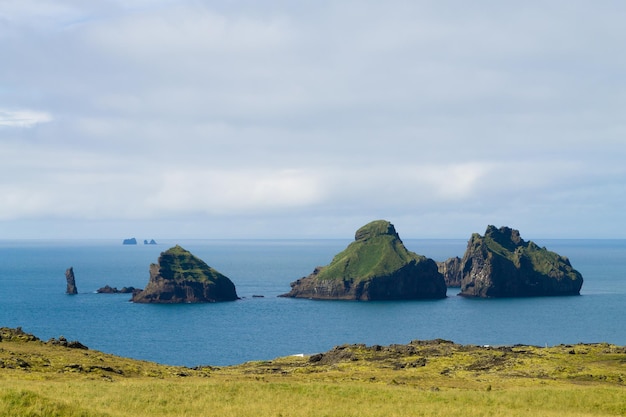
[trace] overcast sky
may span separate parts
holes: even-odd
[[[352,237],[357,228],[374,219],[391,220],[402,238],[466,238],[491,224],[519,229],[523,238],[626,238],[626,1],[527,0],[523,2],[440,0],[337,1],[48,0],[0,0],[0,238],[267,238]]]

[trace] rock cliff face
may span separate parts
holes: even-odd
[[[575,295],[579,294],[583,283],[582,275],[572,267],[568,259],[544,248],[541,248],[531,241],[525,242],[520,236],[519,231],[506,227],[498,229],[494,226],[488,226],[485,235],[474,234],[470,239],[460,266],[462,278],[460,295],[474,297],[513,297]]]
[[[66,270],[65,274],[67,286],[66,287],[66,293],[69,294],[73,295],[78,293],[75,281],[75,277],[73,269],[73,267],[71,267]]]
[[[291,283],[291,291],[281,296],[301,298],[349,300],[387,300],[444,298],[446,294],[446,286],[442,275],[438,272],[436,263],[432,260],[409,251],[405,248],[393,225],[386,220],[378,220],[365,225],[356,232],[354,241],[343,251],[335,256],[330,265],[315,268],[312,274]]]
[[[461,266],[461,258],[457,257],[454,257],[442,262],[437,262],[438,270],[443,276],[447,287],[461,287],[462,273]]]
[[[161,253],[157,264],[151,264],[149,282],[144,290],[133,294],[131,301],[139,303],[193,303],[227,301],[238,300],[235,287],[231,280],[206,264],[206,263],[178,245]]]

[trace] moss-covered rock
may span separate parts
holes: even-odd
[[[157,264],[150,264],[150,281],[144,290],[134,294],[131,301],[141,303],[192,303],[226,301],[232,301],[238,299],[234,284],[230,279],[209,266],[203,261],[178,245],[161,253]]]
[[[520,236],[519,231],[506,227],[497,228],[489,225],[484,236],[472,234],[460,266],[462,272],[461,291],[460,295],[476,297],[510,297],[576,295],[580,293],[583,281],[582,275],[572,267],[568,259],[537,245],[531,241],[525,242]]]
[[[292,290],[283,296],[288,297],[321,299],[368,300],[389,300],[445,298],[446,288],[442,275],[438,272],[436,263],[432,260],[407,250],[392,224],[384,220],[378,220],[368,224],[357,230],[354,241],[343,251],[335,256],[329,265],[316,268],[311,275],[291,283]]]

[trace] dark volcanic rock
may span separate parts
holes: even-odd
[[[234,285],[231,280],[206,264],[206,263],[181,247],[177,245],[161,253],[157,264],[151,264],[149,282],[144,290],[133,294],[131,301],[139,303],[193,303],[227,301],[232,301],[238,299]]]
[[[441,262],[437,262],[438,270],[443,276],[447,287],[460,287],[462,278],[461,258],[457,257],[452,257],[445,261]]]
[[[66,270],[65,274],[67,285],[66,292],[67,294],[71,294],[73,295],[78,293],[75,281],[75,277],[73,269],[73,267],[71,267]]]
[[[63,346],[68,348],[88,350],[89,348],[78,341],[68,341],[64,336],[60,336],[58,339],[52,338],[46,342],[47,344]]]
[[[120,289],[116,287],[111,287],[108,285],[104,285],[106,286],[100,288],[95,292],[102,294],[119,294],[134,293],[142,291],[143,290],[139,289],[132,287],[124,287]]]
[[[291,291],[281,296],[301,298],[353,300],[385,300],[446,298],[446,286],[442,275],[438,272],[436,263],[432,260],[407,250],[403,244],[393,225],[386,220],[378,220],[365,225],[356,232],[354,241],[343,251],[335,256],[330,265],[315,268],[312,274],[291,283]]]
[[[469,242],[461,264],[462,278],[460,295],[475,297],[515,297],[538,296],[578,295],[583,283],[582,275],[572,267],[568,259],[544,248],[541,248],[531,241],[525,242],[520,236],[519,231],[506,227],[498,229],[494,226],[488,226],[485,235],[473,234]]]

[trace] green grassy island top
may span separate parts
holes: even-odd
[[[161,253],[158,262],[150,265],[150,276],[148,284],[144,290],[133,295],[132,301],[142,303],[188,303],[230,301],[238,299],[234,283],[227,277],[209,266],[203,261],[178,245],[177,245]]]
[[[186,281],[209,282],[216,282],[220,280],[228,278],[180,246],[177,245],[160,254],[158,265],[152,264],[154,266],[158,266],[159,270],[159,275],[164,279],[179,282]]]
[[[376,220],[358,229],[355,235],[355,240],[346,249],[335,256],[329,265],[321,269],[317,277],[320,280],[352,280],[356,282],[374,277],[389,275],[413,260],[419,262],[427,259],[427,258],[407,250],[392,224],[385,220]]]

